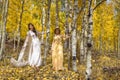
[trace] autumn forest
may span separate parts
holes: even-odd
[[[120,0],[0,0],[0,80],[120,80]],[[29,65],[18,67],[14,66],[11,62],[11,58],[15,58],[17,60],[20,53],[23,49],[24,42],[26,41],[26,37],[28,34],[28,26],[29,22],[33,24],[36,30],[32,32],[39,32],[37,36],[40,41],[40,47],[41,57],[42,61],[40,66],[36,68]],[[64,70],[56,71],[52,70],[53,64],[53,54],[52,50],[55,33],[55,28],[59,28],[61,32],[61,35],[66,35],[70,37],[62,41],[63,51],[63,62]],[[25,53],[23,56],[27,54]]]

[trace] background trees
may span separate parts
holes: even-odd
[[[66,67],[69,67],[69,70],[74,70],[72,71],[79,72],[79,68],[86,69],[86,71],[80,73],[82,74],[86,72],[86,79],[89,79],[98,69],[95,67],[102,63],[102,60],[95,65],[94,63],[95,63],[101,59],[101,55],[106,61],[112,59],[111,57],[115,57],[116,63],[120,57],[120,40],[119,42],[120,36],[120,21],[119,23],[120,17],[120,1],[118,0],[16,0],[18,1],[13,0],[9,0],[9,4],[8,5],[8,0],[3,0],[1,1],[0,2],[0,42],[1,46],[0,51],[0,57],[4,51],[8,48],[9,50],[9,47],[4,48],[5,41],[6,41],[6,45],[12,45],[12,49],[14,45],[14,52],[9,55],[16,53],[16,49],[20,50],[21,46],[22,45],[25,38],[27,30],[27,24],[31,22],[32,23],[34,24],[38,32],[41,32],[40,38],[42,42],[42,49],[43,63],[47,65],[48,65],[47,61],[50,57],[49,53],[50,47],[53,37],[55,28],[58,27],[61,29],[61,34],[72,35],[69,39],[64,42],[64,48],[65,63],[69,62],[68,63]],[[107,62],[106,62],[102,64],[106,64],[105,66],[108,66]],[[103,69],[104,66],[99,66]],[[93,69],[91,68],[93,65]],[[96,58],[97,56],[98,60]],[[90,73],[93,72],[92,74]]]
[[[0,25],[2,32],[1,30],[1,34],[0,35],[1,35],[1,39],[0,44],[1,42],[0,51],[0,60],[2,56],[3,51],[4,53],[5,51],[5,47],[6,33],[6,25],[7,21],[8,9],[8,0],[3,0],[3,4],[1,12],[2,12],[1,16],[2,14],[1,23],[1,27]]]

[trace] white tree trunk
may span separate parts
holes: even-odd
[[[2,34],[2,38],[0,52],[0,60],[2,57],[2,53],[4,52],[5,46],[5,42],[6,38],[5,40],[6,27],[7,20],[8,8],[8,0],[5,0],[5,4],[3,6],[3,15],[2,13],[3,17],[3,23],[2,28],[3,26]]]
[[[14,43],[13,41],[14,45],[13,51],[17,50],[16,49],[16,31],[14,31]]]
[[[2,36],[2,27],[0,22],[0,42],[1,44]]]
[[[70,63],[71,53],[72,47],[71,43],[72,41],[70,37],[69,40],[69,46],[68,59],[68,68],[70,71],[70,65],[71,61]],[[73,15],[71,14],[73,13],[72,0],[70,0],[69,7],[68,5],[69,9],[70,12],[69,13],[69,17],[71,20]],[[71,32],[72,22],[70,22],[68,23],[69,29],[69,34]],[[67,5],[66,4],[66,6],[67,6]]]
[[[42,0],[42,9],[41,7],[42,11],[42,17],[41,21],[42,25],[42,29],[41,42],[41,52],[44,53],[45,44],[43,43],[45,43],[44,38],[44,30],[46,17],[46,13],[45,4],[45,0]],[[44,60],[42,61],[45,61],[46,55],[45,53],[44,55]],[[46,64],[46,62],[43,62],[43,64]]]
[[[66,16],[65,25],[65,34],[68,35],[69,33],[69,27],[68,23],[69,13],[68,0],[65,0],[65,12]],[[68,38],[65,42],[64,46],[66,50],[68,50],[69,42]]]
[[[64,17],[66,17],[65,22],[65,34],[67,34],[68,36],[69,32],[68,19],[69,15],[68,8],[69,10],[68,5],[68,0],[65,0],[65,12],[66,16]],[[66,49],[69,42],[66,41],[65,43],[65,47]]]
[[[20,35],[21,37],[20,33],[21,35],[20,31],[21,33],[21,28],[22,18],[24,10],[24,0],[21,0],[21,5],[23,6],[21,6],[20,19],[18,26],[18,30],[16,31],[18,31],[17,38],[18,38],[17,45],[17,52],[18,52],[20,44]]]
[[[2,20],[0,20],[0,43],[1,45],[2,37],[2,29],[3,31],[2,24]]]
[[[77,71],[76,62],[76,42],[77,44],[76,35],[76,29],[74,29],[72,33],[72,57],[73,61],[72,62],[73,70],[76,71]]]
[[[88,18],[89,17],[85,16],[85,20],[86,24],[85,22],[84,34],[84,61],[86,61],[86,57],[87,49],[87,43],[86,45],[87,41],[87,33],[88,21],[87,23]]]
[[[70,4],[68,0],[65,0],[65,11],[66,15],[65,28],[65,33],[66,35],[70,35],[71,28],[72,24],[71,26],[72,22],[68,22],[68,19],[71,18],[72,20],[72,8],[71,4],[72,6],[72,1],[70,1]],[[71,46],[70,48],[71,44],[71,39],[70,38],[66,40],[65,43],[65,48],[69,53],[68,54],[70,55]],[[71,9],[71,13],[70,11]],[[69,55],[69,57],[70,57],[70,56]]]
[[[1,45],[2,35],[2,18],[1,20],[2,14],[2,8],[3,4],[1,0],[0,5],[0,43]]]
[[[77,71],[76,62],[76,51],[77,41],[76,30],[77,26],[76,22],[77,18],[78,4],[78,0],[75,0],[74,3],[74,9],[73,13],[74,13],[72,26],[73,30],[72,35],[72,57],[73,61],[72,62],[73,70],[76,71]]]
[[[86,66],[87,64],[86,73],[86,80],[90,80],[91,75],[92,71],[92,65],[91,60],[92,50],[91,52],[92,48],[92,35],[93,25],[92,16],[93,12],[92,7],[92,0],[89,0],[89,5],[88,6],[89,10],[88,21],[89,22],[88,25],[88,31],[87,32],[88,36],[86,37],[88,37],[87,44],[87,62]]]
[[[44,66],[46,63],[46,58],[49,48],[49,41],[50,33],[49,35],[50,29],[50,12],[51,4],[51,0],[48,0],[48,4],[47,17],[47,24],[46,28],[47,26],[46,31],[47,29],[46,34],[46,42],[45,46],[44,59]]]
[[[43,45],[44,41],[44,33],[45,21],[46,16],[45,13],[46,12],[45,9],[44,4],[45,6],[45,2],[46,1],[42,0],[43,1],[42,6],[42,21],[41,19],[42,25],[42,36],[41,41]]]
[[[83,63],[86,59],[86,55],[87,49],[86,42],[87,34],[85,33],[87,33],[86,29],[87,25],[87,21],[86,12],[85,14],[86,11],[84,7],[84,13],[82,23],[82,29],[81,33],[80,46],[80,62]]]
[[[58,4],[59,0],[56,0],[56,28],[59,28],[59,8]]]

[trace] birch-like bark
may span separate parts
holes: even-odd
[[[42,0],[42,20],[41,18],[42,26],[42,33],[41,42],[43,45],[44,41],[44,33],[45,21],[46,14],[44,13],[46,12],[45,9],[45,2],[46,1]]]
[[[65,10],[66,16],[65,27],[65,31],[66,35],[69,35],[70,31],[70,28],[68,27],[72,27],[71,26],[70,22],[68,23],[69,16],[72,16],[70,12],[69,14],[69,11],[68,0],[65,0]],[[71,38],[70,38],[66,40],[65,43],[65,49],[67,49],[68,55],[68,69],[70,69],[70,60],[71,48],[71,44],[70,46],[71,42]],[[70,10],[72,8],[70,5]]]
[[[87,43],[87,56],[86,54],[87,58],[87,63],[86,66],[87,64],[86,68],[87,66],[86,71],[86,80],[90,80],[91,75],[92,71],[92,65],[91,61],[92,49],[92,37],[93,23],[92,16],[93,12],[92,7],[92,0],[89,0],[88,3],[88,11],[89,9],[88,21],[88,23],[89,21],[88,26],[87,36],[88,34],[87,38],[88,36]]]
[[[20,36],[21,28],[22,18],[24,10],[24,0],[22,0],[21,3],[22,6],[21,6],[20,19],[18,26],[18,31],[17,29],[18,33],[17,38],[18,38],[17,45],[17,51],[18,53],[20,42]]]
[[[74,3],[74,8],[73,13],[74,13],[72,26],[73,30],[72,35],[72,66],[74,71],[77,71],[76,62],[76,51],[77,41],[76,30],[77,26],[76,22],[77,18],[78,4],[78,0],[75,0]]]
[[[87,1],[83,0],[84,10],[83,8],[84,15],[83,13],[82,26],[81,34],[80,45],[80,63],[83,63],[86,59],[87,46],[86,44],[87,40],[86,42],[87,35],[86,33],[87,33],[86,29],[87,27],[87,15],[86,11],[87,13],[86,8],[86,2]]]
[[[65,12],[66,16],[65,25],[65,34],[68,35],[69,35],[69,27],[68,23],[69,13],[68,0],[65,0]],[[65,42],[65,49],[69,50],[68,49],[69,43],[69,39],[68,38]]]
[[[7,20],[8,8],[8,0],[5,0],[4,2],[5,4],[3,6],[3,15],[2,13],[3,17],[2,21],[3,19],[3,23],[2,28],[3,26],[2,34],[2,38],[0,52],[0,60],[2,57],[2,55],[4,51],[5,47],[5,42],[6,38],[5,40],[6,27]]]
[[[48,0],[48,4],[47,15],[47,22],[46,31],[47,29],[46,34],[46,42],[45,46],[44,59],[44,66],[46,63],[46,59],[49,48],[49,44],[50,32],[49,34],[50,30],[50,12],[51,4],[51,0]]]
[[[88,18],[88,23],[87,36],[87,52],[86,56],[87,58],[87,62],[86,66],[87,64],[86,68],[87,66],[86,71],[86,80],[90,80],[91,75],[92,71],[92,65],[91,61],[92,51],[92,44],[93,46],[92,42],[92,38],[93,24],[93,20],[92,19],[93,15],[93,11],[105,1],[107,0],[104,0],[100,1],[92,10],[92,1],[94,0],[88,0],[88,13],[89,11]]]
[[[76,42],[77,44],[76,35],[76,29],[74,29],[72,33],[72,66],[74,71],[77,71],[76,62]],[[75,24],[75,26],[76,26],[76,25]]]
[[[86,28],[87,30],[87,24],[88,22],[87,21],[88,17],[87,19],[87,15],[86,11],[87,13],[86,4],[86,0],[82,0],[83,4],[83,11],[84,15],[83,13],[82,26],[81,34],[80,45],[80,63],[83,63],[86,59],[87,46],[86,43],[87,35],[86,32],[87,34]]]
[[[59,5],[58,4],[59,0],[56,0],[56,28],[59,28]]]
[[[2,21],[0,21],[0,43],[1,45],[2,35]]]
[[[3,23],[4,19],[5,7],[5,1],[3,1],[3,5],[1,11],[2,11],[1,14],[1,35],[0,48],[0,61],[2,58],[2,54],[4,50],[3,51],[4,45],[4,40],[3,39],[5,38],[3,34],[4,33],[3,30],[4,28]]]
[[[45,46],[44,42],[45,44],[44,37],[44,30],[46,17],[46,13],[45,4],[45,0],[42,0],[42,9],[41,7],[42,11],[42,16],[41,21],[42,25],[42,29],[41,42],[41,52],[44,53],[45,49],[44,51]],[[45,59],[46,58],[46,54],[45,53],[44,57]],[[42,60],[44,61],[46,59]],[[44,63],[46,63],[45,61]]]
[[[86,9],[84,7],[84,13],[82,23],[82,29],[81,34],[80,47],[80,63],[83,63],[86,59],[87,46],[86,43],[87,33],[86,35],[87,31],[86,30],[87,26],[87,22]]]
[[[0,21],[0,42],[1,44],[2,36],[2,21]]]
[[[70,36],[69,41],[69,46],[68,59],[68,68],[70,71],[70,66],[71,60],[70,62],[72,48],[72,43],[71,45],[72,41]],[[69,17],[71,20],[73,15],[71,14],[73,13],[72,0],[70,0],[69,5]],[[72,22],[70,22],[68,23],[69,27],[69,34],[71,32]]]
[[[83,40],[84,50],[84,61],[86,61],[86,57],[87,49],[87,43],[86,45],[87,41],[87,32],[88,22],[87,9],[85,8],[87,8],[86,4],[86,0],[83,0],[83,6],[85,10],[84,21],[85,19],[84,26],[84,37],[83,38],[84,42]]]
[[[13,41],[14,46],[13,51],[17,50],[16,49],[16,31],[14,31],[14,43]]]
[[[3,10],[2,6],[3,8],[3,4],[4,3],[0,2],[0,43],[1,45],[2,35],[2,18],[1,20],[2,16],[2,8]]]
[[[83,15],[82,26],[81,34],[80,47],[80,63],[83,63],[84,57],[84,24],[85,22],[84,17]],[[84,13],[84,15],[85,15],[85,14]]]
[[[87,43],[86,45],[87,41],[87,32],[88,22],[88,18],[86,14],[85,17],[85,22],[84,35],[84,44],[83,42],[84,46],[84,61],[86,61],[86,57],[87,49]]]

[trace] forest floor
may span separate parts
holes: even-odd
[[[4,58],[0,61],[0,80],[85,80],[85,70],[86,68],[85,64],[80,64],[78,58],[77,61],[77,72],[72,71],[72,67],[69,71],[68,68],[68,66],[67,53],[64,54],[64,65],[65,69],[64,71],[60,71],[56,72],[52,70],[51,58],[51,54],[48,55],[47,60],[47,65],[39,67],[39,70],[37,70],[29,66],[26,66],[21,68],[17,68],[11,65],[10,63],[10,59],[11,55],[13,57],[19,55],[16,53],[11,52],[13,51],[9,51],[9,53],[6,53]],[[115,57],[117,56],[114,56],[114,53],[109,53],[109,55],[106,54],[106,55],[94,53],[92,56],[93,57],[92,60],[92,79],[90,80],[120,80],[120,60]]]

